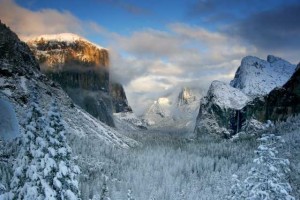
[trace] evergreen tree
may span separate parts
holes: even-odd
[[[21,148],[14,164],[14,175],[11,184],[11,192],[5,196],[6,199],[21,200],[74,200],[79,199],[78,183],[76,179],[81,170],[74,163],[71,153],[71,148],[68,146],[65,135],[66,130],[64,124],[64,123],[58,110],[56,102],[52,102],[46,121],[38,105],[35,101],[31,106],[31,110],[28,114],[25,131],[21,138]]]
[[[20,150],[18,155],[13,165],[14,173],[11,183],[11,189],[10,198],[15,199],[29,200],[33,199],[40,200],[44,199],[44,196],[41,190],[42,186],[41,178],[39,172],[39,163],[42,157],[44,156],[42,150],[45,146],[43,139],[41,138],[41,134],[45,125],[45,120],[40,109],[38,104],[36,102],[32,102],[30,110],[27,115],[27,119],[24,133],[22,133],[20,144]]]
[[[103,184],[101,193],[100,200],[110,200],[109,196],[109,192],[107,184],[107,179],[105,176],[104,181],[104,183]]]
[[[259,146],[256,152],[255,152],[258,156],[254,160],[254,167],[250,170],[249,175],[243,183],[239,181],[235,175],[235,183],[231,189],[231,195],[228,199],[253,199],[276,200],[294,200],[294,197],[290,195],[292,189],[290,185],[286,179],[286,174],[290,171],[289,166],[289,160],[277,157],[278,153],[276,149],[280,143],[284,142],[280,136],[276,136],[272,134],[262,136],[259,140],[261,144]]]
[[[46,127],[44,130],[44,137],[47,144],[47,148],[43,148],[44,156],[41,160],[41,167],[43,170],[43,177],[45,181],[43,185],[43,189],[50,192],[45,192],[45,199],[51,199],[53,191],[57,199],[62,199],[71,200],[78,199],[80,194],[79,193],[77,177],[80,172],[79,168],[74,162],[72,155],[71,149],[67,143],[66,136],[66,129],[58,108],[57,103],[53,101],[47,116],[48,122]]]
[[[133,196],[132,195],[132,190],[130,189],[128,189],[127,198],[129,200],[134,200]]]

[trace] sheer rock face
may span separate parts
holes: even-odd
[[[127,112],[132,112],[132,110],[128,103],[124,89],[122,85],[118,83],[111,83],[110,86],[110,94],[112,98],[113,106],[113,111],[114,113]]]
[[[204,93],[202,89],[198,88],[181,87],[173,90],[174,91],[166,96],[159,98],[150,105],[148,109],[143,116],[144,121],[145,121],[150,129],[159,129],[163,128],[168,130],[175,129],[188,132],[192,132],[195,126],[195,120],[197,116],[199,110],[200,100]]]
[[[0,71],[1,75],[8,76],[13,76],[14,72],[21,76],[27,74],[27,73],[34,74],[39,70],[39,66],[35,58],[29,48],[25,43],[20,41],[15,33],[11,32],[9,28],[0,22],[0,62],[1,66]],[[13,63],[13,65],[10,64]]]
[[[240,110],[250,101],[250,98],[238,89],[232,87],[228,84],[224,83],[220,81],[213,81],[208,91],[206,96],[201,100],[199,112],[197,119],[195,130],[197,134],[201,134],[214,133],[227,137],[234,134],[239,131],[240,127],[240,123],[239,114]]]
[[[114,126],[113,115],[113,102],[110,96],[109,67],[109,55],[107,50],[92,43],[74,34],[65,33],[65,34],[39,36],[27,42],[34,53],[41,66],[42,71],[49,77],[59,83],[72,99],[75,103],[100,120],[111,126]]]
[[[300,67],[298,67],[296,71],[293,75],[282,87],[276,88],[267,95],[262,98],[256,98],[246,106],[242,110],[243,114],[243,118],[248,118],[252,117],[260,121],[265,122],[268,120],[276,121],[281,120],[285,120],[289,117],[300,113]]]
[[[207,133],[215,133],[226,137],[231,136],[239,132],[247,129],[247,125],[252,119],[264,123],[270,120],[275,121],[280,120],[284,120],[290,116],[295,114],[300,113],[299,82],[299,66],[295,72],[296,66],[289,63],[280,58],[273,56],[268,56],[267,61],[262,60],[256,57],[248,56],[243,59],[241,65],[238,69],[234,78],[229,85],[216,81],[213,82],[206,96],[201,101],[199,112],[196,122],[195,132],[198,134]]]
[[[91,149],[99,148],[99,144],[105,144],[127,148],[132,145],[136,144],[136,142],[118,133],[112,128],[97,120],[79,107],[75,105],[63,89],[57,84],[40,72],[38,63],[29,47],[24,42],[20,41],[16,34],[11,31],[8,27],[0,22],[0,99],[9,103],[13,106],[19,125],[20,129],[19,133],[24,131],[24,121],[30,107],[28,105],[33,99],[37,99],[43,113],[47,113],[52,99],[57,101],[64,119],[68,128],[67,136],[71,145],[74,150],[74,154],[83,157],[93,156],[98,151],[89,152],[77,151],[78,147],[84,147],[85,142],[89,144]],[[0,128],[0,134],[2,129]],[[1,113],[1,104],[0,111]]]
[[[107,50],[92,43],[76,35],[68,33],[63,34],[51,35],[43,35],[28,41],[27,42],[30,47],[36,56],[44,72],[45,71],[76,70],[99,69],[109,69],[109,55]]]
[[[186,88],[183,88],[180,92],[178,96],[178,106],[181,106],[190,104],[196,101],[197,100],[197,96],[194,94],[190,88],[184,87]]]

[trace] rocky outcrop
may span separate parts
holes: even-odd
[[[150,128],[165,128],[170,130],[175,129],[185,131],[193,131],[195,124],[195,119],[198,113],[199,109],[199,103],[202,96],[203,91],[199,88],[194,88],[185,87],[176,89],[172,93],[167,96],[159,98],[150,105],[148,109],[145,113],[143,117],[146,122]]]
[[[45,35],[32,39],[27,42],[34,53],[41,66],[42,71],[53,80],[59,83],[72,99],[75,103],[100,120],[111,126],[114,126],[113,115],[113,101],[110,95],[109,68],[109,56],[107,50],[92,43],[74,34],[64,33],[66,34],[50,35]]]
[[[10,31],[10,29],[0,21],[0,58],[1,66],[0,71],[1,75],[6,76],[13,76],[15,72],[16,73],[21,76],[24,75],[28,73],[34,74],[35,73],[39,70],[39,66],[35,58],[32,54],[29,48],[24,42],[20,42],[16,34]],[[10,63],[13,63],[14,65],[10,65]],[[16,41],[18,41],[17,45]]]
[[[105,124],[97,120],[79,107],[75,105],[62,88],[46,76],[40,72],[38,63],[30,49],[24,42],[20,41],[16,34],[12,32],[9,28],[0,22],[0,98],[1,102],[5,102],[13,107],[9,112],[15,112],[20,129],[19,134],[24,130],[24,120],[30,107],[29,104],[34,98],[38,101],[43,113],[47,113],[52,100],[56,100],[60,109],[62,116],[66,123],[67,127],[67,136],[71,145],[75,151],[74,153],[80,157],[90,156],[94,152],[89,152],[89,155],[84,155],[82,151],[76,151],[79,147],[83,147],[85,143],[90,145],[90,149],[96,149],[101,144],[105,144],[127,148],[132,144],[137,143],[132,140],[118,133],[113,129]],[[0,112],[4,111],[3,103],[0,104]],[[4,130],[0,126],[0,133]],[[5,106],[6,109],[11,106]],[[0,136],[1,141],[1,133]]]
[[[132,112],[131,108],[128,104],[125,92],[121,84],[117,83],[111,83],[109,79],[109,54],[107,49],[98,46],[90,42],[79,36],[68,33],[62,33],[64,34],[50,35],[43,35],[28,41],[27,42],[34,53],[41,66],[42,71],[53,80],[59,83],[77,105],[78,105],[100,120],[111,126],[114,126],[113,113],[126,112]]]
[[[78,164],[82,172],[79,185],[80,191],[88,196],[93,195],[85,188],[91,188],[95,182],[87,181],[95,178],[95,173],[90,174],[84,169],[90,169],[91,163],[86,161],[95,160],[95,164],[103,162],[103,155],[99,156],[99,152],[106,146],[121,148],[128,148],[131,146],[135,146],[139,143],[117,132],[112,128],[101,122],[81,108],[76,106],[61,87],[39,71],[39,67],[34,55],[26,44],[20,41],[18,37],[6,26],[0,23],[0,121],[0,141],[6,138],[8,133],[10,138],[16,136],[7,131],[7,126],[10,125],[16,127],[18,136],[24,131],[26,117],[30,109],[30,104],[34,99],[37,100],[43,114],[46,115],[53,100],[57,102],[59,108],[66,125],[66,135],[73,154],[77,158]],[[14,140],[4,145],[1,144],[0,155],[2,150],[6,153],[1,156],[0,169],[0,184],[9,189],[10,178],[12,175],[12,163],[17,152],[19,150],[20,140]],[[11,115],[16,115],[16,122],[19,126],[15,126],[15,121]],[[99,169],[99,178],[103,176]],[[4,122],[6,126],[2,126]]]
[[[275,121],[273,122],[285,120],[289,117],[300,113],[300,66],[299,64],[296,71],[290,79],[282,87],[276,88],[267,95],[261,98],[257,98],[255,99],[242,109],[242,117],[245,119],[254,118],[262,122],[266,122],[268,120]]]
[[[44,35],[40,36],[27,41],[27,43],[30,47],[37,58],[40,64],[43,71],[51,70],[51,72],[55,71],[70,70],[77,70],[100,69],[109,69],[109,55],[107,50],[92,43],[77,35],[69,33],[62,33],[64,34]]]
[[[171,111],[171,101],[166,97],[162,97],[160,98],[152,104],[150,106],[146,112],[145,113],[143,117],[148,126],[157,128],[160,127],[165,127],[173,123],[174,121],[172,117],[171,116],[170,109]]]
[[[132,110],[128,103],[124,89],[122,85],[118,83],[111,83],[110,86],[110,95],[112,98],[113,107],[113,111],[114,113],[127,112],[132,112]]]
[[[213,81],[205,97],[201,99],[199,113],[197,117],[195,131],[198,135],[203,134],[215,133],[221,135],[225,137],[229,137],[239,131],[241,122],[239,114],[241,109],[250,101],[249,97],[242,92],[238,89],[234,88],[227,84],[220,81]]]
[[[180,92],[178,96],[178,103],[177,101],[178,106],[187,105],[192,103],[196,101],[197,99],[197,97],[190,88],[186,87],[184,87]]]
[[[213,82],[206,96],[201,102],[196,124],[195,131],[197,134],[210,133],[215,133],[227,137],[234,135],[239,132],[254,128],[255,124],[260,126],[259,123],[265,123],[269,120],[275,121],[279,120],[283,120],[290,116],[299,112],[299,92],[297,88],[299,84],[298,72],[299,68],[295,73],[295,66],[280,58],[273,56],[268,56],[267,61],[262,60],[256,57],[248,56],[243,59],[241,65],[238,69],[234,78],[229,85],[216,81]]]

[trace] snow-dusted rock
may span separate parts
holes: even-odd
[[[120,130],[128,130],[126,131],[136,130],[147,129],[147,125],[146,124],[143,120],[139,118],[132,112],[121,112],[119,113],[114,113],[114,119],[116,126],[117,129]]]
[[[171,107],[172,105],[170,99],[166,97],[161,97],[150,106],[144,115],[143,118],[147,124],[149,126],[156,127],[165,126],[173,122],[173,120],[170,114]]]
[[[284,113],[294,113],[299,108],[295,106],[292,109],[280,107],[275,111],[281,113],[280,116],[271,117],[274,113],[269,112],[273,109],[268,105],[273,105],[274,102],[278,102],[277,98],[281,96],[289,102],[288,104],[294,105],[298,98],[291,96],[285,92],[280,92],[281,90],[275,88],[282,87],[291,78],[295,71],[296,66],[280,58],[273,56],[268,56],[266,61],[252,56],[248,56],[242,59],[241,65],[238,69],[233,80],[231,81],[230,85],[217,81],[212,82],[206,97],[201,102],[199,113],[197,119],[195,131],[197,133],[218,133],[224,135],[233,135],[237,133],[250,121],[257,120],[264,123],[269,119],[277,119],[288,116]],[[270,100],[269,96],[270,92],[275,94]],[[278,95],[282,93],[284,95]],[[283,112],[279,109],[284,110]]]
[[[221,107],[221,108],[228,109],[232,108],[237,110],[243,108],[250,99],[248,99],[250,98],[238,89],[234,88],[227,84],[223,82],[219,81],[213,81],[208,91],[207,96],[208,96],[210,101],[215,104]]]
[[[199,113],[197,119],[195,130],[196,134],[209,133],[216,133],[221,135],[227,137],[237,132],[240,126],[239,123],[239,112],[250,100],[250,98],[238,89],[232,87],[228,84],[224,83],[220,81],[213,81],[208,91],[206,96],[201,100]]]
[[[241,90],[247,95],[251,97],[263,96],[267,94],[276,87],[280,87],[286,83],[293,74],[295,70],[296,66],[280,58],[270,55],[269,55],[266,61],[256,57],[248,56],[242,59],[241,64],[236,73],[234,78],[231,82],[230,85]]]
[[[13,106],[20,127],[20,131],[23,131],[23,120],[28,110],[28,105],[34,97],[38,99],[40,105],[43,111],[47,110],[52,100],[56,99],[62,112],[62,115],[66,122],[71,134],[67,136],[72,139],[72,140],[71,145],[77,145],[84,140],[93,140],[108,144],[127,148],[136,142],[116,132],[114,129],[110,128],[77,106],[73,104],[73,102],[63,90],[61,87],[49,79],[39,71],[39,66],[34,57],[34,56],[26,44],[20,41],[16,34],[4,25],[0,23],[0,45],[0,52],[4,51],[7,53],[5,54],[0,53],[0,79],[2,84],[0,86],[0,98],[10,102]],[[11,92],[11,96],[3,91],[10,90]],[[72,143],[72,142],[79,142],[76,144]],[[4,45],[6,48],[2,48]]]
[[[148,109],[143,117],[148,124],[149,128],[154,127],[165,127],[163,128],[169,127],[188,130],[189,131],[193,129],[195,124],[195,119],[197,115],[199,108],[199,103],[203,93],[201,89],[184,87],[179,90],[175,89],[173,93],[165,97],[158,98]]]
[[[128,104],[124,90],[121,84],[110,82],[109,73],[109,54],[108,50],[93,43],[77,35],[69,33],[61,33],[63,34],[44,35],[33,38],[27,41],[27,43],[33,52],[40,65],[43,72],[51,79],[59,83],[75,103],[101,121],[113,127],[114,126],[113,115],[112,117],[113,112],[119,112],[132,111]]]
[[[266,122],[267,120],[278,121],[285,120],[289,117],[300,113],[300,68],[298,68],[292,76],[282,87],[278,87],[272,90],[269,94],[264,96],[265,97],[256,98],[252,101],[246,106],[242,109],[243,117],[246,118],[253,117],[258,120],[262,122]]]

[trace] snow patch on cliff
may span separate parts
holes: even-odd
[[[213,81],[208,91],[207,96],[211,97],[212,103],[219,105],[222,108],[231,108],[239,110],[240,109],[244,107],[250,100],[250,98],[238,89],[234,88],[227,84],[223,82],[219,81]]]
[[[66,42],[69,44],[73,43],[77,41],[83,41],[91,44],[95,46],[100,49],[104,49],[104,48],[87,40],[80,36],[72,33],[61,33],[59,34],[50,34],[40,35],[40,36],[28,39],[26,42],[30,43],[34,43],[34,42],[43,40],[47,41],[60,42]]]

